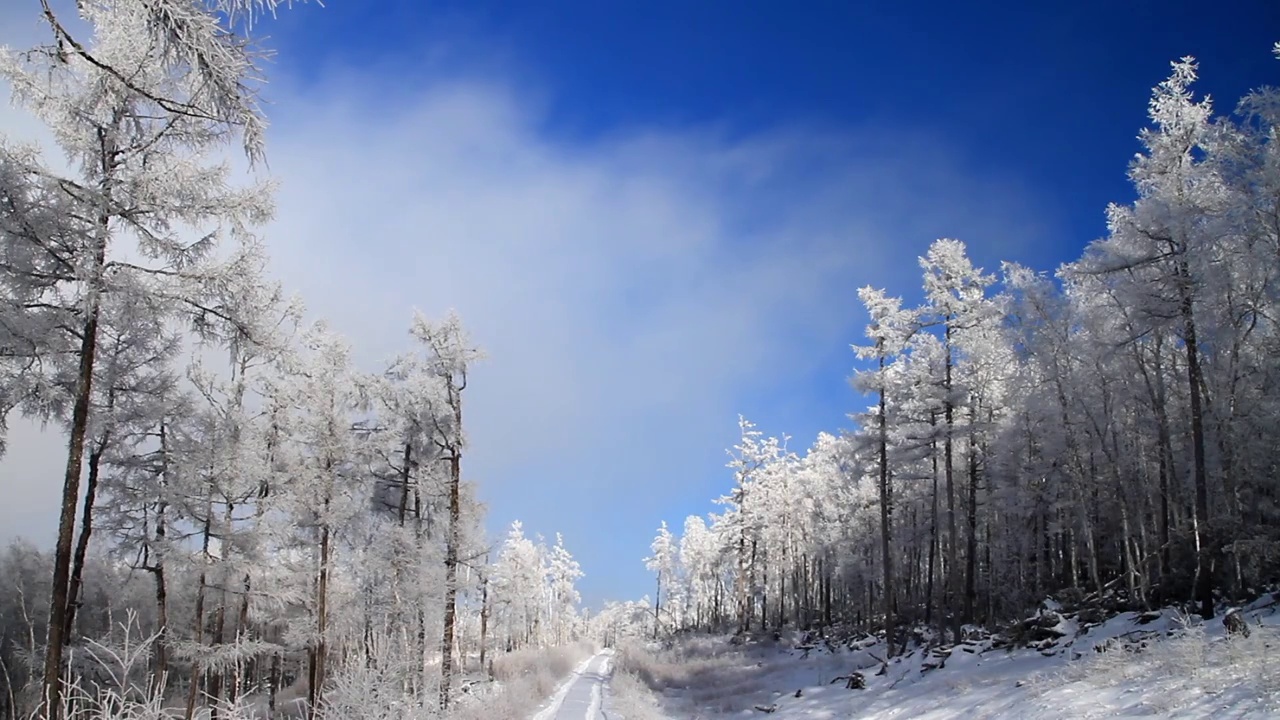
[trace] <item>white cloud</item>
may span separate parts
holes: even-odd
[[[936,234],[954,234],[1009,244],[1035,226],[1036,210],[1011,184],[973,174],[921,136],[881,131],[796,127],[735,139],[709,128],[671,131],[621,127],[604,141],[558,142],[543,131],[545,106],[498,80],[441,80],[404,95],[388,80],[352,73],[300,89],[278,80],[268,152],[271,170],[282,182],[277,220],[265,231],[279,275],[352,342],[370,370],[385,357],[409,348],[406,331],[412,307],[436,316],[455,306],[491,358],[475,370],[466,410],[472,442],[465,469],[481,486],[498,526],[518,517],[547,536],[560,529],[583,562],[589,591],[645,592],[640,561],[660,517],[672,521],[724,483],[721,468],[744,395],[807,376],[819,356],[859,338],[862,317],[853,291],[863,283],[916,285],[914,258]],[[0,506],[0,533],[52,537],[60,473],[56,449],[37,449],[31,429],[19,426],[11,437],[12,453],[0,463],[0,480],[13,500]],[[0,111],[0,132],[17,128],[12,111]]]
[[[476,373],[467,408],[473,444],[467,465],[502,524],[517,516],[547,534],[559,528],[581,550],[589,574],[614,573],[609,562],[626,564],[622,576],[634,579],[657,519],[709,497],[708,486],[722,482],[723,451],[746,393],[806,375],[819,354],[857,340],[861,315],[853,290],[863,283],[916,283],[915,255],[948,226],[1011,244],[1033,218],[1010,187],[964,174],[943,153],[907,135],[786,130],[733,141],[709,132],[619,132],[600,142],[558,143],[539,131],[544,121],[512,88],[493,82],[440,83],[408,98],[365,76],[281,99],[271,149],[272,164],[284,184],[271,244],[281,272],[371,360],[401,349],[410,306],[435,314],[456,306],[492,356]]]

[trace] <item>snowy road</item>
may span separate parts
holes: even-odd
[[[547,708],[538,713],[532,720],[604,720],[602,709],[604,686],[609,676],[612,651],[606,650],[596,655],[579,667],[572,678],[567,681],[556,694]]]

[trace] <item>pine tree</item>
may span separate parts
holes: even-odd
[[[883,291],[865,287],[859,290],[859,295],[865,305],[872,320],[865,333],[874,342],[869,346],[854,348],[860,358],[876,360],[875,371],[860,374],[855,377],[855,388],[876,393],[878,406],[875,413],[876,433],[876,456],[880,513],[882,584],[882,609],[888,656],[893,655],[894,641],[894,580],[891,547],[893,505],[889,463],[889,442],[888,395],[886,370],[893,357],[904,349],[907,340],[915,328],[910,313],[902,311],[900,299],[887,297]]]
[[[69,442],[56,550],[43,692],[48,708],[60,707],[60,673],[65,635],[76,506],[89,424],[105,302],[112,296],[136,294],[165,300],[166,315],[181,313],[199,323],[212,316],[228,317],[215,300],[228,267],[214,255],[219,240],[244,238],[250,225],[264,221],[270,210],[264,188],[230,189],[225,166],[209,164],[203,154],[240,129],[252,128],[220,113],[218,103],[232,100],[231,87],[224,93],[191,92],[192,66],[169,62],[164,52],[174,44],[148,42],[158,29],[132,4],[83,3],[79,10],[95,31],[92,43],[82,44],[70,36],[46,5],[46,19],[55,30],[57,44],[24,54],[0,54],[0,75],[10,83],[17,99],[50,127],[74,169],[74,175],[60,178],[42,165],[34,151],[4,147],[0,152],[6,178],[19,177],[20,196],[61,194],[53,203],[61,209],[55,225],[44,211],[12,221],[22,232],[6,233],[4,240],[33,246],[48,257],[40,262],[53,276],[28,263],[3,282],[22,299],[17,320],[31,355],[74,362],[68,425]],[[53,338],[52,346],[41,347],[32,328],[53,321],[72,338]],[[191,243],[180,230],[201,227],[202,238]],[[188,21],[210,17],[188,7]],[[65,355],[49,353],[68,343],[72,350]],[[38,251],[31,249],[13,253],[28,258]]]
[[[678,544],[663,521],[651,545],[651,555],[645,559],[645,568],[656,575],[656,589],[653,614],[654,618],[653,628],[654,638],[658,636],[661,624],[662,594],[665,587],[670,596],[670,587],[678,559]]]

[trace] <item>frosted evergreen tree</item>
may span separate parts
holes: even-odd
[[[557,532],[555,545],[550,549],[547,565],[550,604],[553,633],[552,641],[557,645],[561,645],[569,641],[581,596],[576,587],[576,583],[584,574],[579,563],[565,547],[561,534]]]
[[[252,69],[247,61],[229,75],[222,72],[236,63],[215,62],[213,52],[234,52],[233,45],[207,26],[213,16],[189,3],[164,3],[185,13],[156,25],[146,3],[79,3],[79,11],[94,33],[86,42],[72,38],[46,5],[45,17],[54,31],[55,43],[23,53],[0,52],[0,74],[12,87],[16,99],[49,127],[73,170],[64,178],[47,168],[34,148],[0,144],[1,180],[18,188],[1,194],[18,198],[14,205],[37,211],[8,220],[3,238],[5,255],[29,259],[42,253],[40,264],[22,263],[0,279],[15,315],[5,322],[25,344],[25,352],[56,373],[66,366],[74,380],[64,406],[69,442],[56,552],[43,694],[51,706],[58,706],[75,514],[89,424],[104,305],[113,294],[165,299],[158,322],[180,315],[202,331],[210,318],[233,320],[219,297],[236,264],[236,247],[218,249],[226,241],[252,246],[249,229],[270,216],[269,193],[265,187],[232,188],[227,165],[211,161],[207,155],[242,130],[259,135],[256,112],[222,113],[245,97],[232,85]],[[190,32],[175,43],[161,28]],[[199,48],[181,63],[169,52]],[[61,332],[39,337],[40,327],[66,328]],[[56,217],[38,208],[47,202],[58,209]],[[201,78],[215,80],[220,89],[199,83]],[[250,137],[246,146],[260,148],[260,141]],[[40,404],[54,410],[62,403]]]
[[[670,596],[679,556],[678,543],[668,529],[665,521],[663,520],[650,547],[652,555],[645,558],[645,567],[656,577],[656,590],[654,604],[654,636],[657,637],[662,621],[662,600],[664,589]]]

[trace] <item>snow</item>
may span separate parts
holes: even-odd
[[[611,650],[605,650],[582,661],[574,671],[572,675],[561,684],[554,695],[538,713],[531,720],[594,720],[601,715],[603,685],[609,674]]]
[[[1099,625],[1061,618],[1054,627],[1065,635],[1043,651],[1029,647],[1012,650],[993,648],[990,639],[956,648],[940,667],[922,672],[922,666],[940,659],[918,650],[889,664],[888,672],[879,676],[881,646],[830,651],[820,646],[806,652],[782,643],[759,644],[732,655],[688,687],[668,689],[663,697],[666,712],[675,717],[721,718],[766,716],[762,709],[777,707],[768,718],[818,720],[841,718],[888,719],[1077,718],[1155,717],[1168,718],[1267,718],[1280,716],[1280,662],[1274,650],[1280,643],[1280,619],[1274,599],[1268,598],[1242,609],[1253,629],[1250,638],[1228,637],[1219,618],[1204,624],[1170,610],[1154,613],[1123,613]],[[860,669],[867,685],[864,690],[848,689],[844,680],[831,680]]]
[[[538,713],[531,720],[552,720],[575,682],[588,668],[594,657],[587,657],[574,670],[572,674],[562,682],[555,693]]]

